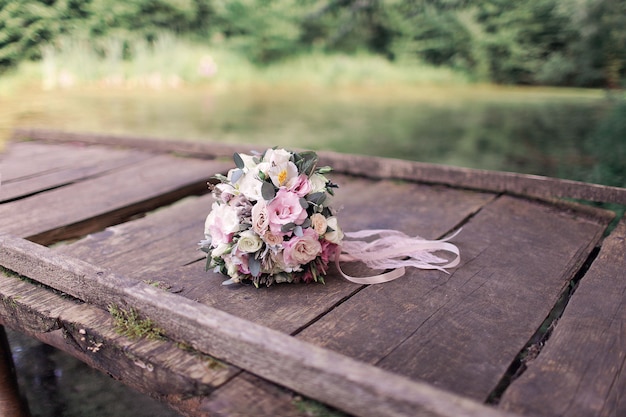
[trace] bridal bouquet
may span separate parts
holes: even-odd
[[[285,282],[323,282],[329,262],[334,259],[343,238],[343,233],[328,203],[336,186],[323,175],[331,171],[331,167],[318,167],[318,155],[314,152],[308,151],[299,153],[273,148],[261,154],[234,154],[235,168],[230,170],[227,176],[219,175],[215,177],[221,182],[214,186],[212,191],[215,201],[206,219],[204,232],[205,238],[200,244],[201,248],[207,255],[207,268],[231,277],[224,284],[248,281],[257,286]]]

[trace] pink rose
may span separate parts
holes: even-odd
[[[302,224],[307,217],[307,213],[300,203],[300,197],[296,194],[285,189],[279,189],[274,199],[267,205],[267,209],[270,226],[270,230],[274,233],[282,233],[281,227],[289,223],[293,223],[297,225]]]
[[[338,249],[338,245],[324,239],[321,243],[321,259],[324,264],[328,264],[330,261],[335,259],[336,253]]]
[[[212,206],[212,209],[205,222],[205,235],[211,237],[213,247],[216,247],[221,244],[231,242],[233,234],[239,230],[239,216],[236,209],[227,204],[219,204],[215,201]]]
[[[311,185],[309,181],[307,175],[302,174],[292,180],[288,189],[296,194],[300,197],[304,197],[311,192]]]
[[[284,261],[287,266],[294,267],[306,264],[316,258],[321,253],[322,249],[318,236],[313,229],[308,228],[303,231],[303,234],[300,238],[295,236],[291,239],[283,244],[284,247],[283,254]]]

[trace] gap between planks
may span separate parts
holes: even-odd
[[[133,306],[150,318],[173,339],[183,341],[199,351],[218,358],[271,381],[350,413],[365,416],[413,416],[420,413],[430,416],[486,416],[501,417],[514,415],[435,388],[427,384],[410,380],[299,340],[220,311],[102,270],[82,261],[53,253],[50,249],[4,234],[0,238],[0,263],[18,273],[27,272],[30,278],[47,285],[52,284],[58,289],[85,301],[101,306],[113,303]]]

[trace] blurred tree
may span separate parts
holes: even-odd
[[[267,63],[293,54],[299,50],[302,29],[301,24],[303,18],[307,13],[307,4],[297,0],[214,0],[213,5],[215,14],[213,23],[223,34],[226,39],[236,48],[242,51],[248,58],[257,63]]]
[[[208,43],[219,38],[254,62],[264,64],[313,50],[353,53],[363,50],[383,55],[392,60],[415,60],[464,71],[479,81],[502,83],[595,86],[619,87],[626,77],[626,0],[528,0],[520,3],[504,0],[126,0],[0,0],[0,71],[25,59],[37,58],[40,54],[40,44],[54,41],[61,33],[91,39],[96,46],[109,36],[123,42],[125,57],[133,51],[128,45],[139,39],[153,41],[164,30]]]
[[[622,0],[600,0],[589,2],[584,14],[576,15],[574,22],[580,29],[580,38],[571,47],[572,51],[577,57],[578,70],[574,82],[581,85],[598,86],[605,86],[609,88],[620,87],[626,77],[626,2]]]
[[[0,71],[14,65],[22,60],[38,58],[41,54],[41,45],[55,40],[59,35],[70,33],[81,37],[98,38],[114,35],[126,41],[141,38],[150,40],[156,38],[160,32],[165,30],[180,33],[192,32],[198,36],[206,37],[209,32],[212,12],[210,0],[123,0],[0,0]]]

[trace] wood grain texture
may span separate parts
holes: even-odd
[[[204,262],[178,269],[176,267],[197,259],[203,253],[196,251],[196,243],[201,236],[204,220],[209,211],[212,200],[209,195],[196,198],[191,198],[128,223],[112,227],[55,250],[110,268],[134,278],[160,282],[181,292],[184,296],[280,331],[292,333],[307,325],[361,288],[334,275],[327,278],[328,285],[311,285],[304,288],[299,285],[286,285],[258,290],[252,287],[227,288],[220,285],[224,277],[203,271]],[[409,216],[402,226],[408,232],[429,235],[441,235],[492,199],[492,195],[425,187],[404,183],[382,182],[335,175],[332,180],[341,185],[333,204],[340,209],[340,216],[351,229],[366,227],[390,227],[400,219],[398,210],[408,211]],[[249,374],[245,374],[230,381],[213,395],[201,401],[197,408],[211,410],[219,415],[236,415],[246,409],[258,415],[297,415],[301,412],[294,405],[293,395]],[[406,208],[403,200],[388,208],[386,201],[398,194],[415,203]],[[372,273],[363,268],[353,267],[352,271],[365,274]],[[370,199],[367,192],[374,192],[382,198]],[[252,384],[257,390],[249,390]]]
[[[133,215],[150,210],[188,195],[206,192],[206,183],[212,175],[225,169],[226,165],[220,162],[190,160],[162,155],[138,163],[97,177],[30,197],[0,205],[0,230],[20,236],[45,244],[82,235],[122,221]]]
[[[325,285],[278,285],[268,289],[257,289],[251,286],[222,287],[221,283],[225,277],[204,270],[204,261],[188,266],[180,267],[203,257],[196,243],[202,238],[204,219],[210,210],[211,196],[203,196],[158,211],[140,219],[110,228],[57,250],[140,280],[158,281],[178,290],[186,297],[274,329],[290,334],[304,327],[361,288],[344,280],[332,269]],[[342,227],[352,230],[367,228],[399,227],[409,233],[437,237],[449,231],[492,199],[492,195],[388,181],[375,181],[345,176],[334,176],[333,180],[341,185],[332,204],[338,209]],[[374,273],[361,266],[346,266],[354,273],[369,274]],[[387,204],[392,198],[396,202],[392,205]],[[372,199],[370,193],[379,196]]]
[[[0,264],[18,273],[27,273],[30,278],[58,289],[91,304],[105,306],[113,303],[123,306],[131,306],[154,322],[173,340],[182,341],[200,352],[211,355],[273,382],[350,413],[365,416],[486,416],[498,416],[513,415],[435,388],[425,383],[412,381],[333,352],[298,340],[292,337],[176,295],[168,293],[101,269],[80,260],[58,254],[47,248],[6,234],[0,234]]]
[[[189,409],[190,398],[203,398],[240,371],[234,367],[218,363],[196,352],[183,350],[170,340],[132,340],[116,333],[112,318],[107,312],[94,306],[78,302],[42,287],[0,273],[0,322],[21,332],[62,350],[131,387],[162,401],[166,401],[174,408],[182,411]]]
[[[469,221],[455,240],[461,250],[462,264],[449,275],[436,271],[410,270],[406,276],[393,282],[368,287],[303,331],[299,337],[318,345],[324,346],[399,374],[426,381],[436,386],[482,401],[486,400],[512,361],[549,313],[563,288],[582,264],[601,236],[608,219],[594,221],[561,213],[550,206],[507,197],[503,197],[486,207]]]
[[[2,176],[2,183],[0,187],[0,202],[15,199],[82,180],[119,168],[140,162],[151,157],[151,153],[132,150],[118,150],[107,147],[64,144],[47,145],[31,142],[11,144],[7,152],[0,161],[0,172]]]
[[[203,237],[205,219],[210,211],[213,199],[209,194],[198,197],[189,197],[170,205],[148,213],[144,217],[106,228],[105,230],[88,235],[82,239],[56,248],[60,252],[113,269],[121,273],[141,279],[148,279],[152,276],[164,277],[166,271],[203,259],[205,254],[199,250],[198,244]]]
[[[342,154],[331,152],[318,152],[322,163],[333,166],[337,172],[363,175],[372,178],[393,178],[440,184],[492,192],[500,192],[544,198],[561,197],[626,204],[626,189],[622,188],[540,176],[515,173],[482,170],[376,157]],[[233,152],[248,152],[252,149],[266,148],[259,145],[237,145],[213,142],[192,142],[157,140],[152,138],[79,133],[36,129],[18,129],[13,132],[14,140],[33,139],[56,142],[108,143],[120,146],[157,150],[161,152],[174,152],[186,155],[204,157],[231,156]]]
[[[508,388],[501,401],[501,408],[539,416],[606,417],[626,415],[626,223],[623,218],[618,226],[605,241],[599,254],[577,288],[546,344],[538,357],[528,365],[526,372]]]

